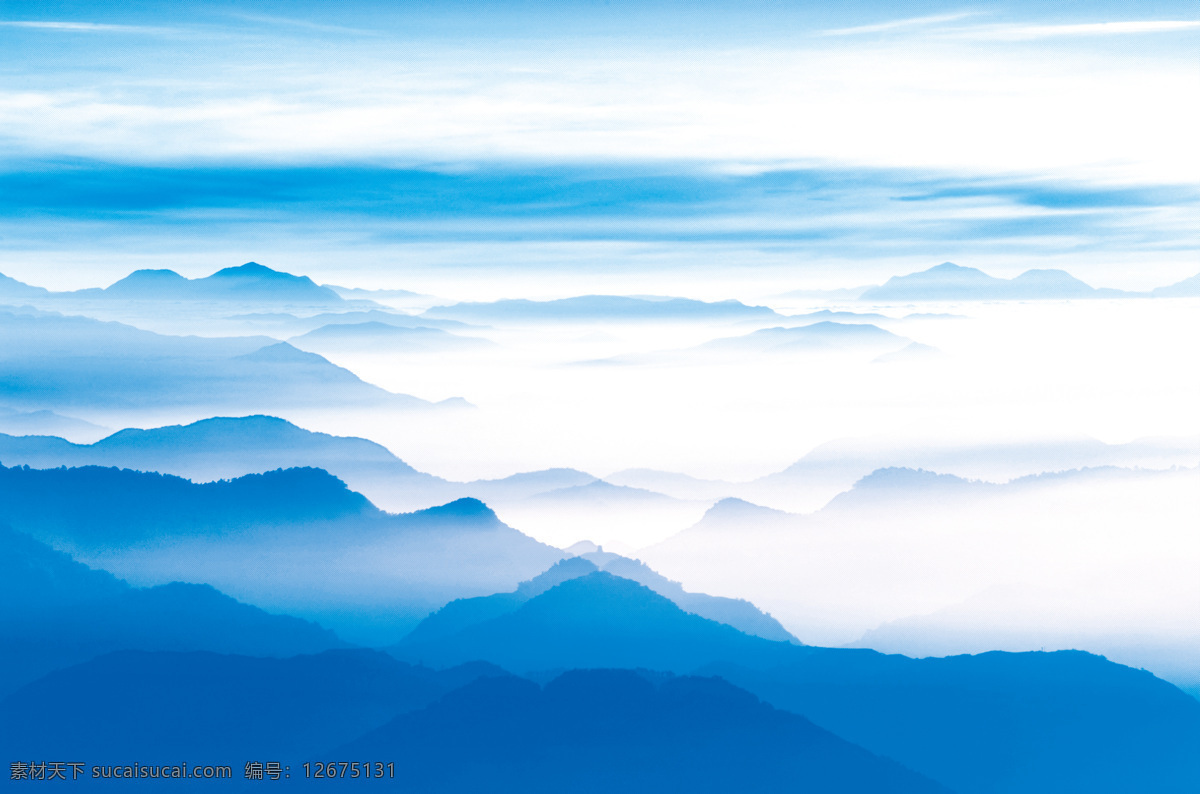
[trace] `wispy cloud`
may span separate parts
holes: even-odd
[[[171,28],[66,21],[0,20],[0,27],[18,28],[71,33],[106,33],[129,34],[161,34],[178,32]]]
[[[1180,20],[1150,20],[1146,21],[1123,21],[1077,24],[1037,25],[1008,24],[974,27],[962,29],[954,32],[965,38],[1004,41],[1026,41],[1060,37],[1082,37],[1181,32],[1200,28],[1200,21]]]
[[[823,36],[851,36],[894,31],[929,26],[958,20],[977,15],[977,12],[961,12],[957,13],[908,18],[867,25],[821,31]]]
[[[337,25],[323,24],[301,19],[263,15],[257,15],[241,13],[231,13],[231,17],[245,21],[259,23],[279,27],[290,27],[315,32],[320,32],[372,36],[381,35],[374,31]]]

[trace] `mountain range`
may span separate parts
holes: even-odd
[[[859,295],[858,300],[875,302],[965,300],[1018,300],[1099,298],[1200,296],[1200,275],[1173,285],[1156,289],[1149,293],[1137,293],[1105,288],[1097,289],[1061,270],[1036,269],[1027,271],[1012,279],[995,278],[977,269],[946,262],[927,270],[891,278],[883,285],[868,288]]]
[[[483,503],[469,498],[410,514],[386,514],[336,478],[319,469],[290,469],[199,485],[175,476],[98,467],[41,470],[0,467],[0,520],[90,564],[143,585],[180,581],[205,582],[247,603],[321,622],[352,642],[381,645],[398,640],[431,611],[453,599],[510,589],[541,572],[566,554],[506,526]]]
[[[886,655],[867,650],[821,648],[764,640],[688,613],[648,588],[602,571],[563,581],[511,610],[479,622],[428,634],[419,646],[420,657],[441,663],[480,658],[514,671],[530,671],[535,678],[568,668],[642,668],[722,677],[774,706],[808,717],[817,725],[961,792],[1019,792],[1159,790],[1183,791],[1200,781],[1200,703],[1156,677],[1083,652],[1000,654],[923,659]]]
[[[403,409],[429,407],[433,403],[378,388],[323,358],[266,337],[211,338],[167,336],[116,323],[30,310],[0,313],[0,398],[12,408],[119,411],[197,408],[208,411],[236,405],[258,410],[313,405],[367,406]],[[444,405],[466,405],[460,400],[448,400]]]
[[[340,647],[346,645],[331,632],[309,622],[268,613],[225,596],[209,586],[176,582],[149,588],[135,588],[105,571],[93,569],[25,534],[0,526],[0,635],[5,638],[0,650],[0,696],[55,669],[115,650],[200,650],[268,656],[288,656]]]
[[[477,323],[580,322],[730,321],[778,317],[769,307],[748,305],[733,300],[706,302],[681,298],[648,298],[602,295],[589,295],[546,301],[535,301],[520,299],[485,302],[467,302],[427,309],[421,316],[438,319],[450,319]]]

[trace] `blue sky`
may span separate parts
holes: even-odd
[[[1194,145],[1200,78],[1194,64],[1200,28],[1193,3],[1008,3],[966,6],[941,3],[739,4],[736,12],[716,3],[30,3],[9,1],[0,12],[0,272],[28,273],[42,261],[61,267],[93,241],[150,255],[194,251],[198,241],[223,235],[231,257],[242,240],[285,257],[284,237],[379,258],[391,242],[556,241],[755,242],[794,246],[806,256],[847,259],[950,254],[1138,262],[1169,279],[1194,269],[1200,160]]]

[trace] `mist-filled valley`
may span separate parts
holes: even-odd
[[[187,4],[10,0],[0,5],[0,764],[0,780],[107,790],[364,789],[412,792],[1112,794],[1200,792],[1200,166],[1196,7],[1181,1],[1043,4],[1025,0],[808,3],[617,0],[554,3],[202,0]]]
[[[1194,779],[1200,733],[1200,439],[1190,398],[1200,389],[1180,346],[1163,341],[1195,337],[1196,298],[1147,295],[972,295],[979,271],[948,264],[909,277],[930,279],[929,294],[880,286],[859,297],[738,296],[714,302],[676,296],[570,296],[562,299],[457,302],[323,286],[255,263],[193,281],[166,274],[136,274],[103,290],[39,292],[8,281],[0,360],[8,431],[0,435],[0,521],[5,525],[4,710],[33,698],[70,698],[77,715],[5,739],[26,753],[116,754],[118,747],[164,762],[193,744],[217,758],[258,750],[297,763],[308,753],[386,753],[444,729],[449,743],[402,757],[412,785],[437,787],[429,763],[456,743],[475,741],[446,721],[530,720],[525,747],[562,746],[552,769],[512,748],[480,767],[460,767],[461,786],[565,773],[564,759],[595,746],[591,733],[532,739],[572,698],[616,698],[652,723],[688,718],[688,753],[717,740],[718,721],[738,720],[738,741],[763,754],[754,784],[766,791],[781,775],[845,781],[853,768],[852,790],[1058,791],[1064,780],[1147,780],[1146,766],[1161,764],[1163,786]],[[141,728],[166,718],[224,734],[232,713],[210,704],[204,714],[107,705],[91,693],[116,686],[133,692],[146,675],[186,692],[218,673],[249,688],[256,676],[366,676],[384,690],[423,693],[363,709],[347,694],[326,731],[262,724],[213,742]],[[994,750],[955,745],[946,728],[1017,719],[1013,700],[1034,697],[1052,711],[1020,717],[1040,730],[1072,732],[1074,744],[1039,738],[1043,761],[996,738]],[[669,746],[626,735],[613,751],[644,758],[637,781],[684,763],[682,732]],[[125,738],[100,740],[77,726],[91,709],[113,710]],[[1089,701],[1089,709],[1131,685],[1118,725],[1055,698]],[[1165,744],[1130,745],[1134,723],[1162,731]],[[786,751],[774,745],[795,731],[833,731],[791,740],[825,750]],[[923,716],[901,734],[890,728],[900,709]],[[590,668],[638,670],[627,678],[588,678]],[[709,781],[739,779],[742,766],[712,768]],[[1064,779],[1062,770],[1085,761],[1097,772]],[[964,714],[961,687],[983,698]]]

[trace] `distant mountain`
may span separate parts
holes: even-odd
[[[458,336],[442,329],[422,327],[404,327],[377,321],[358,323],[335,323],[323,326],[300,336],[292,338],[289,342],[299,347],[334,348],[346,348],[371,352],[443,352],[484,348],[494,346],[493,342],[482,338]]]
[[[858,439],[841,439],[820,445],[783,471],[763,477],[733,492],[749,500],[778,506],[797,513],[819,509],[837,494],[851,488],[855,482],[879,469],[892,468],[925,469],[978,480],[1003,481],[1030,474],[1106,465],[1163,469],[1173,466],[1194,466],[1200,463],[1200,438],[1141,439],[1124,444],[1106,444],[1091,438],[976,443],[956,445],[914,439],[908,441],[878,437]]]
[[[793,790],[847,794],[886,792],[946,792],[943,788],[893,762],[851,745],[796,715],[779,711],[719,679],[645,675],[625,670],[572,670],[542,687],[515,677],[482,679],[451,693],[425,709],[404,715],[335,751],[348,758],[395,757],[406,791],[565,792],[775,792]]]
[[[453,599],[509,590],[566,555],[505,525],[481,501],[461,499],[439,507],[401,515],[386,514],[329,474],[317,469],[289,469],[199,485],[173,476],[97,467],[44,470],[0,467],[0,521],[140,585],[180,581],[207,582],[246,603],[320,622],[354,643],[383,645],[397,641],[430,612]]]
[[[597,479],[592,475],[575,469],[565,468],[556,468],[539,471],[519,473],[504,478],[488,480],[477,480],[465,485],[470,495],[489,503],[509,502],[521,500],[553,491],[587,485]]]
[[[775,525],[787,525],[794,521],[796,516],[790,513],[762,506],[737,498],[730,497],[720,500],[707,511],[701,521],[689,531],[705,531],[709,526],[720,527],[720,531],[736,530],[739,525],[760,527]]]
[[[639,561],[597,550],[562,560],[538,576],[520,584],[514,592],[453,601],[423,620],[400,644],[398,652],[407,658],[420,653],[419,646],[430,641],[451,636],[470,627],[517,610],[521,605],[563,582],[601,571],[638,583],[669,599],[683,610],[733,627],[745,633],[776,641],[795,641],[794,637],[773,619],[746,601],[685,592],[679,583],[670,581]]]
[[[310,278],[273,270],[252,261],[241,266],[225,268],[205,278],[188,279],[171,270],[140,270],[102,290],[82,291],[76,294],[138,300],[186,300],[299,303],[304,304],[342,304],[343,298],[331,289],[316,285]]]
[[[187,406],[218,410],[230,407],[257,411],[335,402],[347,406],[375,406],[401,409],[430,407],[431,403],[410,396],[394,394],[370,384],[321,357],[265,337],[200,338],[162,335],[115,323],[34,311],[17,313],[0,311],[0,401],[14,408],[51,409],[82,407],[93,409],[139,409]],[[443,404],[464,404],[460,399]]]
[[[503,300],[487,303],[462,303],[429,309],[421,317],[453,319],[470,322],[497,323],[540,322],[647,321],[728,321],[757,318],[762,319],[777,317],[776,313],[768,307],[747,305],[731,300],[712,303],[680,298],[653,299],[615,296],[592,295],[547,301]]]
[[[401,328],[433,328],[447,330],[460,330],[480,327],[456,321],[417,316],[379,309],[330,311],[312,315],[300,315],[276,312],[259,312],[231,315],[229,319],[269,329],[275,335],[300,335],[329,325],[346,324],[378,323]]]
[[[925,271],[891,278],[884,285],[870,288],[860,295],[860,300],[877,302],[902,301],[1041,299],[1060,299],[1132,296],[1136,294],[1108,289],[1096,289],[1060,270],[1029,270],[1013,279],[996,278],[976,269],[945,262]]]
[[[642,468],[623,470],[603,477],[606,482],[658,492],[680,499],[705,501],[718,499],[728,494],[732,489],[731,484],[723,481],[702,479],[683,474]]]
[[[127,428],[90,445],[73,444],[60,438],[0,435],[0,463],[11,466],[27,465],[36,468],[97,465],[166,473],[201,481],[232,478],[284,468],[309,467],[325,469],[385,509],[403,511],[422,509],[468,496],[492,504],[511,504],[556,491],[561,497],[587,500],[590,495],[603,496],[599,488],[577,492],[569,490],[596,482],[594,475],[572,469],[554,469],[517,474],[502,479],[452,482],[416,470],[381,446],[365,439],[312,432],[277,417],[261,416],[215,417],[185,425],[147,429]],[[631,489],[626,495],[637,496],[639,492]]]
[[[447,482],[416,470],[379,445],[366,439],[336,436],[304,430],[281,418],[261,416],[217,417],[185,425],[147,429],[127,428],[89,445],[71,444],[58,438],[0,436],[0,461],[10,466],[28,465],[35,468],[98,465],[172,474],[198,481],[228,479],[285,468],[311,467],[324,469],[346,482],[353,489],[367,494],[404,492],[411,493],[411,499],[395,499],[398,504],[410,503],[422,508],[452,500],[456,494],[445,490]]]
[[[92,438],[98,438],[110,432],[105,428],[78,418],[62,415],[48,410],[22,411],[0,408],[0,434],[56,436],[66,436]],[[0,453],[0,460],[4,459]]]
[[[558,488],[532,495],[530,499],[539,502],[553,502],[566,505],[577,506],[585,505],[602,506],[615,503],[638,502],[666,502],[672,498],[646,489],[615,485],[599,479],[595,479],[588,483]]]
[[[823,321],[830,321],[844,323],[866,322],[873,323],[879,320],[885,320],[892,319],[880,314],[868,312],[837,311],[826,309],[795,315],[784,315],[788,321],[803,321],[807,324]]]
[[[49,294],[49,291],[43,288],[29,285],[0,273],[0,300],[20,300],[35,297],[43,297]]]
[[[56,668],[119,649],[166,650],[205,650],[269,656],[282,656],[320,651],[345,645],[334,634],[314,624],[291,617],[270,614],[238,602],[205,585],[175,583],[144,589],[133,588],[106,572],[82,564],[24,534],[0,526],[0,637],[0,696]]]
[[[0,746],[19,758],[65,757],[85,759],[95,764],[148,763],[233,764],[235,781],[242,781],[246,761],[291,761],[292,784],[303,775],[298,763],[317,757],[391,720],[399,714],[420,708],[478,676],[500,673],[483,665],[442,672],[407,665],[380,653],[364,650],[336,650],[281,659],[207,653],[121,651],[52,673],[0,701]]]
[[[699,346],[696,350],[737,352],[741,353],[758,352],[766,353],[891,347],[896,348],[902,347],[908,340],[869,323],[851,324],[823,321],[808,325],[785,328],[781,327],[762,329],[743,336],[715,340]]]
[[[399,289],[374,289],[354,288],[327,284],[322,286],[335,292],[344,298],[351,299],[379,299],[398,298],[402,299],[423,298],[429,298],[430,296],[409,290]]]
[[[883,354],[873,359],[874,363],[885,363],[926,360],[939,353],[937,348],[919,343],[912,342],[899,350]]]
[[[1200,274],[1198,274],[1171,285],[1156,288],[1150,293],[1156,297],[1200,297]]]

